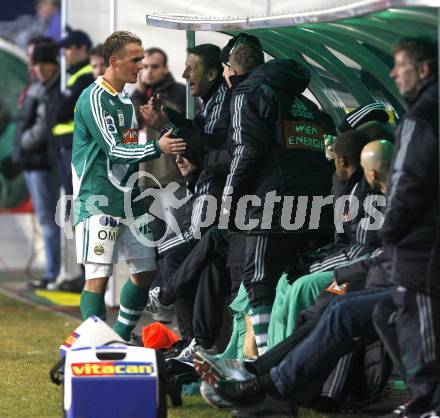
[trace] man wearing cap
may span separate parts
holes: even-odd
[[[56,100],[60,86],[59,67],[56,59],[57,51],[55,43],[47,39],[33,45],[29,66],[35,78],[26,93],[23,104],[18,115],[17,125],[14,143],[14,161],[24,169],[25,177],[35,212],[42,230],[46,259],[45,271],[43,277],[30,280],[30,286],[36,288],[44,288],[56,279],[60,269],[60,234],[59,229],[55,222],[55,213],[57,201],[59,194],[59,176],[56,167],[52,144],[49,140],[48,129],[52,112],[48,106]]]
[[[82,91],[94,81],[93,70],[89,62],[88,53],[92,44],[91,40],[85,32],[78,30],[71,30],[58,44],[66,60],[67,70],[70,76],[67,80],[66,88],[61,96],[57,105],[57,112],[55,118],[55,124],[52,129],[52,134],[56,144],[60,151],[60,166],[63,185],[66,195],[73,195],[71,165],[73,135],[74,125],[73,121],[75,104]]]

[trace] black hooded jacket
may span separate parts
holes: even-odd
[[[393,259],[393,269],[392,278],[394,283],[418,291],[440,297],[440,281],[439,277],[440,265],[439,221],[439,187],[438,82],[434,81],[424,86],[410,104],[408,111],[399,126],[396,137],[396,147],[391,171],[385,218],[380,235],[384,243],[391,251]]]
[[[258,67],[241,83],[233,90],[231,100],[231,119],[230,132],[234,148],[231,170],[226,183],[224,200],[228,194],[232,197],[229,225],[230,229],[247,229],[254,233],[276,232],[304,232],[309,226],[311,201],[313,196],[329,196],[331,188],[331,167],[325,158],[323,121],[321,113],[315,104],[301,94],[307,87],[310,77],[309,71],[292,60],[274,59]],[[307,213],[302,228],[295,225],[295,217],[301,218],[301,214],[297,215],[297,201],[299,196],[304,196],[308,201]],[[318,231],[330,224],[331,202],[322,209]],[[243,221],[235,220],[235,215],[240,216],[247,199],[247,209],[244,224],[251,219],[253,224],[249,224],[243,228]],[[281,199],[276,199],[272,212],[268,206],[263,212],[266,201],[269,206],[270,197],[275,195]],[[252,202],[246,198],[237,206],[241,197],[246,195],[254,195]]]

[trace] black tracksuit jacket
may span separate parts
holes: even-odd
[[[316,105],[301,94],[306,88],[310,79],[309,71],[292,60],[274,59],[258,67],[232,91],[231,102],[231,122],[230,126],[233,143],[233,158],[225,189],[225,195],[232,195],[232,200],[229,225],[233,230],[237,203],[243,195],[255,195],[262,201],[260,206],[248,206],[247,216],[260,222],[251,232],[257,233],[278,232],[299,232],[304,233],[309,226],[311,196],[329,196],[331,188],[331,176],[332,168],[325,158],[324,143],[323,117]],[[285,202],[286,197],[293,198],[293,206],[288,212],[292,225],[295,219],[297,196],[309,196],[309,205],[304,226],[298,230],[283,229],[281,225],[282,207]],[[264,202],[268,192],[274,192],[281,197],[281,202],[275,203],[272,219],[266,219],[262,222]],[[322,210],[318,231],[332,223],[330,220],[332,212],[331,204]]]
[[[385,219],[380,235],[385,246],[391,251],[393,262],[392,279],[395,285],[399,285],[440,298],[440,277],[439,208],[439,169],[438,108],[438,81],[432,81],[421,89],[413,101],[398,128],[395,152],[391,172]]]

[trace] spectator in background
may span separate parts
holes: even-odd
[[[46,105],[54,100],[60,89],[59,67],[56,59],[57,51],[55,43],[36,43],[33,48],[30,64],[35,77],[25,96],[23,106],[19,113],[14,143],[14,159],[25,171],[26,181],[38,220],[42,229],[46,258],[46,269],[43,277],[31,281],[30,286],[37,288],[46,288],[49,283],[54,282],[60,270],[60,231],[55,222],[56,205],[59,195],[59,176],[56,166],[51,144],[49,140],[49,116]]]
[[[74,109],[76,102],[83,90],[91,84],[94,80],[92,67],[89,62],[89,53],[92,43],[89,37],[85,32],[78,30],[71,30],[57,45],[61,48],[65,58],[68,72],[70,76],[67,80],[66,88],[60,96],[56,108],[55,122],[52,128],[52,135],[55,143],[60,152],[60,164],[61,176],[65,193],[67,195],[73,195],[71,165],[72,147],[74,124]]]
[[[440,283],[438,275],[440,267],[439,228],[439,175],[438,52],[436,43],[423,39],[407,39],[398,43],[394,50],[394,66],[390,74],[402,96],[408,101],[409,107],[398,128],[396,136],[396,150],[390,174],[390,183],[384,222],[380,234],[385,246],[393,256],[392,280],[394,286],[392,296],[395,312],[387,319],[384,311],[388,303],[384,302],[376,308],[375,319],[380,334],[393,359],[398,359],[396,367],[401,370],[412,399],[402,409],[402,417],[440,417]]]
[[[139,112],[139,107],[148,103],[153,96],[158,94],[166,106],[184,115],[186,110],[186,90],[184,85],[175,81],[168,68],[168,58],[165,52],[161,49],[154,47],[146,50],[142,64],[143,68],[139,74],[137,86],[131,97],[135,108],[138,121],[144,121]],[[162,154],[159,159],[148,161],[141,164],[140,169],[154,175],[159,182],[161,186],[166,186],[172,182],[184,184],[184,181],[180,173],[172,156]],[[165,234],[168,222],[163,222],[156,220],[151,226],[156,240],[161,238]],[[173,197],[162,191],[157,195],[160,200],[165,221],[169,208],[169,199]],[[159,139],[160,135],[158,131],[144,124],[143,123],[142,128],[147,141],[155,140]],[[153,180],[144,176],[141,180],[141,187],[146,188],[156,188],[159,186]],[[182,186],[181,191],[180,199],[184,196],[184,189]]]
[[[16,20],[9,22],[0,22],[0,37],[4,37],[25,50],[32,38],[38,36],[46,36],[52,38],[57,42],[61,37],[61,25],[60,0],[37,0],[35,4],[36,11],[36,15],[25,15],[19,16]]]
[[[104,51],[103,44],[99,44],[90,49],[89,56],[90,64],[93,70],[93,75],[95,79],[96,79],[104,74],[106,68],[104,62]]]
[[[61,21],[60,0],[38,0],[36,4],[36,10],[39,17],[44,23],[44,29],[42,35],[52,38],[57,41],[61,39]]]

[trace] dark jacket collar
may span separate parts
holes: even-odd
[[[351,176],[346,183],[346,194],[350,194],[350,191],[353,190],[354,186],[362,180],[364,174],[363,171],[362,167],[359,166],[356,170]]]
[[[221,76],[216,79],[211,87],[208,91],[202,98],[203,102],[206,104],[218,89],[219,87],[223,82],[223,77]]]
[[[432,76],[425,80],[421,83],[420,84],[414,93],[404,99],[411,105],[415,103],[423,94],[427,89],[435,83],[439,83],[438,82],[437,76]]]
[[[60,80],[60,70],[59,67],[52,77],[44,86],[45,86],[46,91],[48,91],[57,84],[59,84]]]
[[[251,73],[249,72],[247,72],[247,73],[239,75],[236,75],[230,76],[230,81],[232,85],[232,89],[236,88],[238,85],[248,78]]]
[[[170,72],[168,72],[157,84],[153,85],[148,84],[144,84],[145,89],[152,89],[153,91],[157,91],[157,90],[161,91],[166,90],[176,83],[174,78]]]
[[[78,71],[82,68],[90,64],[88,60],[85,60],[77,64],[70,67],[69,66],[68,72],[71,74],[73,74]]]

